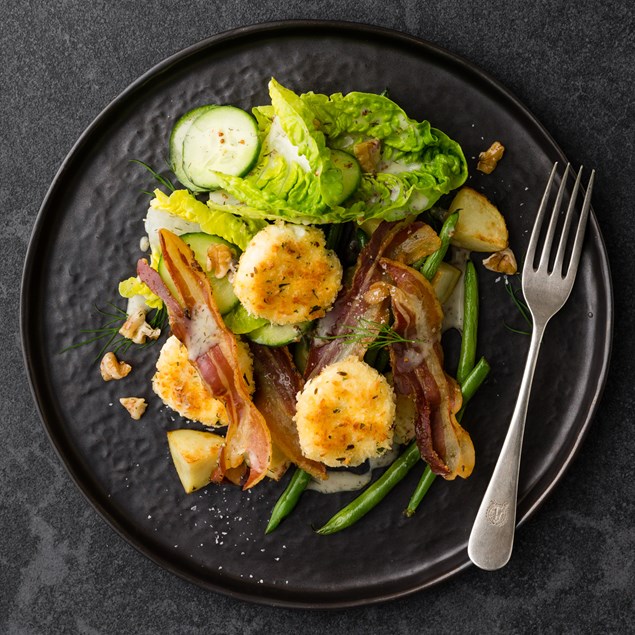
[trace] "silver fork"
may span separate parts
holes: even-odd
[[[582,247],[589,209],[595,172],[591,172],[582,207],[568,267],[564,268],[565,252],[581,178],[582,167],[579,172],[572,191],[554,261],[553,270],[549,269],[550,256],[561,206],[570,170],[569,163],[562,178],[551,214],[538,266],[534,267],[536,252],[558,163],[553,166],[538,212],[527,251],[522,277],[522,290],[533,319],[533,329],[529,351],[518,397],[507,434],[490,482],[478,511],[468,543],[468,556],[478,566],[487,570],[493,570],[503,567],[510,559],[514,538],[518,483],[523,434],[532,382],[539,350],[545,328],[551,317],[561,309],[570,295],[575,279]]]

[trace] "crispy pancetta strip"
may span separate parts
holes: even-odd
[[[303,389],[304,381],[295,366],[287,347],[269,347],[250,342],[250,348],[253,354],[254,372],[256,383],[256,391],[254,395],[254,402],[258,409],[262,413],[269,428],[273,442],[290,461],[313,476],[320,479],[326,478],[326,469],[324,464],[308,459],[302,455],[296,424],[293,420],[296,409],[296,396]]]
[[[385,324],[388,320],[388,302],[375,300],[372,293],[368,293],[374,283],[381,281],[384,274],[379,265],[379,260],[386,250],[392,245],[395,238],[408,223],[402,222],[394,223],[382,222],[372,235],[370,240],[359,256],[351,285],[342,289],[331,310],[318,322],[309,352],[305,374],[306,379],[315,376],[326,366],[352,355],[361,359],[372,341],[345,336],[365,323]]]
[[[398,393],[413,395],[417,409],[415,428],[417,443],[422,457],[430,466],[433,472],[450,480],[458,476],[465,478],[471,474],[475,460],[473,444],[469,435],[460,425],[455,416],[461,406],[462,398],[457,382],[445,373],[443,366],[443,353],[440,340],[443,315],[440,305],[430,284],[419,272],[401,263],[383,258],[380,265],[394,283],[391,289],[391,301],[394,318],[393,328],[406,342],[391,344],[390,352],[395,389]]]
[[[208,279],[198,265],[190,248],[172,232],[161,230],[160,235],[162,254],[169,274],[180,296],[177,302],[156,272],[143,259],[138,262],[138,275],[167,305],[172,333],[187,347],[189,357],[212,394],[224,402],[229,418],[229,424],[218,470],[213,476],[213,480],[220,481],[225,475],[235,482],[245,462],[249,468],[249,473],[243,488],[247,489],[255,485],[266,475],[272,456],[271,436],[265,420],[252,401],[239,366],[237,344],[234,334],[225,326],[214,301]]]

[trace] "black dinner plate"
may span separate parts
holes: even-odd
[[[267,102],[267,80],[272,76],[297,92],[390,91],[390,96],[414,118],[426,119],[462,144],[471,169],[470,185],[484,192],[505,213],[513,249],[521,257],[551,165],[566,158],[548,133],[515,97],[482,71],[455,55],[406,35],[368,26],[325,22],[288,22],[247,27],[212,37],[167,59],[131,85],[96,118],[68,155],[55,178],[38,215],[25,264],[21,310],[23,346],[32,388],[47,433],[75,483],[109,524],[126,540],[162,567],[208,589],[257,602],[300,607],[342,607],[381,601],[409,594],[454,575],[469,563],[466,546],[471,526],[500,449],[517,394],[529,339],[505,327],[524,325],[506,292],[503,279],[479,266],[481,302],[479,353],[487,356],[493,370],[488,381],[471,403],[463,423],[472,435],[478,458],[470,480],[436,481],[414,518],[407,519],[401,513],[423,469],[417,466],[380,506],[350,530],[324,538],[312,531],[355,496],[351,492],[327,496],[308,491],[293,514],[271,536],[263,535],[272,505],[286,483],[267,482],[244,494],[238,488],[212,486],[188,496],[184,494],[169,457],[164,431],[186,425],[159,403],[149,388],[158,346],[128,353],[134,372],[122,382],[104,383],[91,360],[96,351],[83,348],[61,353],[97,321],[93,307],[117,298],[117,282],[133,274],[149,198],[143,191],[155,187],[149,175],[130,159],[138,159],[158,168],[165,166],[168,134],[180,114],[203,103],[230,103],[246,108]],[[519,522],[526,520],[554,487],[580,445],[597,406],[606,376],[612,333],[612,290],[606,251],[595,216],[591,218],[575,289],[569,302],[548,326],[538,365],[526,429],[519,495]],[[475,157],[496,139],[506,145],[505,157],[491,176],[475,172]],[[143,418],[135,423],[117,402],[120,396],[145,396],[151,404]]]

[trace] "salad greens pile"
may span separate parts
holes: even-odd
[[[259,140],[247,173],[240,176],[217,171],[211,173],[219,188],[209,192],[208,202],[202,202],[188,189],[177,190],[168,195],[157,189],[150,204],[150,212],[165,213],[196,225],[198,230],[220,237],[243,250],[255,234],[266,225],[266,219],[306,224],[337,224],[349,221],[384,220],[395,221],[431,208],[441,196],[461,186],[467,178],[467,164],[460,145],[426,121],[419,122],[408,117],[401,107],[386,96],[361,92],[327,95],[310,92],[298,95],[272,79],[269,84],[271,104],[252,108]],[[120,282],[119,291],[124,298],[142,295],[149,307],[159,308],[163,302],[136,276]],[[372,164],[358,163],[359,151],[365,144],[375,144]],[[178,148],[171,148],[171,157],[183,158],[183,138],[172,136],[180,141]],[[160,254],[156,246],[152,245],[151,267],[157,270]],[[177,175],[183,172],[182,166],[173,166]],[[181,120],[190,118],[189,112]]]
[[[216,197],[207,204],[214,211],[230,211],[243,217],[277,219],[298,223],[339,223],[352,220],[397,220],[429,208],[443,195],[463,184],[467,177],[467,165],[460,145],[425,121],[419,122],[409,118],[399,106],[385,96],[358,92],[328,96],[310,92],[299,96],[272,79],[269,84],[271,105],[253,108],[262,140],[259,156],[252,170],[243,176],[216,175],[222,190],[231,197],[220,203]],[[341,150],[354,156],[355,146],[369,140],[380,140],[381,148],[376,170],[364,172],[356,189],[346,199],[342,172],[333,160],[333,150]]]

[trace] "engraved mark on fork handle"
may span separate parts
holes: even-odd
[[[507,522],[509,503],[500,503],[492,499],[489,503],[486,512],[486,518],[489,523],[494,526],[502,526]]]

